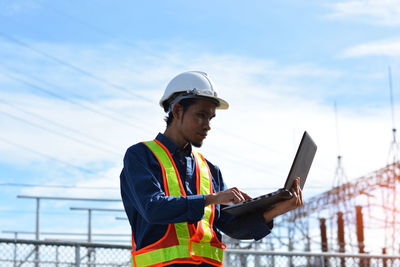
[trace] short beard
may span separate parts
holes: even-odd
[[[200,143],[195,143],[191,142],[191,146],[192,145],[195,147],[200,148],[202,146],[202,142]]]

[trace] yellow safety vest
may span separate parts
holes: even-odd
[[[134,241],[132,245],[132,266],[137,267],[149,266],[156,267],[164,266],[176,263],[185,263],[198,264],[205,262],[214,266],[222,266],[223,256],[223,251],[227,246],[219,241],[213,229],[213,223],[215,212],[215,205],[208,205],[204,211],[204,218],[198,222],[196,227],[185,222],[181,223],[169,224],[166,234],[158,241],[136,251]],[[157,140],[152,141],[143,142],[154,154],[159,162],[162,170],[165,195],[175,197],[186,196],[185,191],[175,164],[170,153],[166,147]],[[197,194],[203,194],[205,195],[213,193],[212,186],[211,176],[207,162],[199,152],[192,151],[195,159],[196,175],[196,182]]]

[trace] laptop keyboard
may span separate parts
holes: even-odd
[[[264,195],[254,198],[238,203],[239,204],[243,204],[253,202],[260,199],[270,197],[276,195],[280,193],[282,189],[280,189],[276,191],[268,194]]]

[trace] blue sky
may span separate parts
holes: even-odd
[[[400,70],[400,1],[200,1],[56,1],[41,0],[12,1],[0,0],[0,200],[0,230],[34,231],[34,201],[15,198],[19,194],[49,196],[102,197],[119,198],[118,177],[126,148],[139,141],[151,139],[164,130],[163,113],[157,103],[168,81],[179,73],[188,70],[200,70],[208,72],[231,105],[230,110],[218,112],[212,131],[201,150],[209,160],[220,166],[228,185],[244,188],[252,195],[280,187],[288,170],[302,132],[307,129],[318,144],[319,149],[305,191],[306,198],[327,190],[332,184],[338,153],[342,154],[346,175],[351,180],[386,165],[391,139],[392,120],[390,112],[388,66],[392,71],[395,106],[395,127],[398,123],[399,76]],[[66,231],[65,224],[70,226],[69,231],[86,232],[85,212],[69,211],[70,206],[123,208],[120,204],[83,203],[43,201],[42,231]],[[100,221],[95,221],[94,232],[130,232],[126,222],[113,219],[117,214],[102,213]],[[337,140],[333,107],[335,100],[338,106],[339,146]]]

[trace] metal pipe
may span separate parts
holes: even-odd
[[[14,267],[17,267],[17,243],[15,243],[14,246],[14,253],[13,257]],[[18,238],[18,234],[19,233],[15,232],[14,235],[15,240],[19,239]]]
[[[37,241],[39,240],[39,236],[40,222],[40,199],[38,196],[36,199],[36,230],[35,237]],[[39,248],[37,244],[35,247],[35,267],[39,267]]]
[[[80,267],[80,247],[81,246],[77,245],[75,247],[75,267]]]
[[[88,209],[88,242],[91,243],[92,238],[91,233],[92,235],[91,231],[92,232],[91,226],[92,222],[92,209]]]
[[[91,231],[92,215],[92,209],[88,209],[88,243],[91,243],[92,238],[91,235]],[[88,267],[91,267],[92,255],[92,248],[88,248]]]

